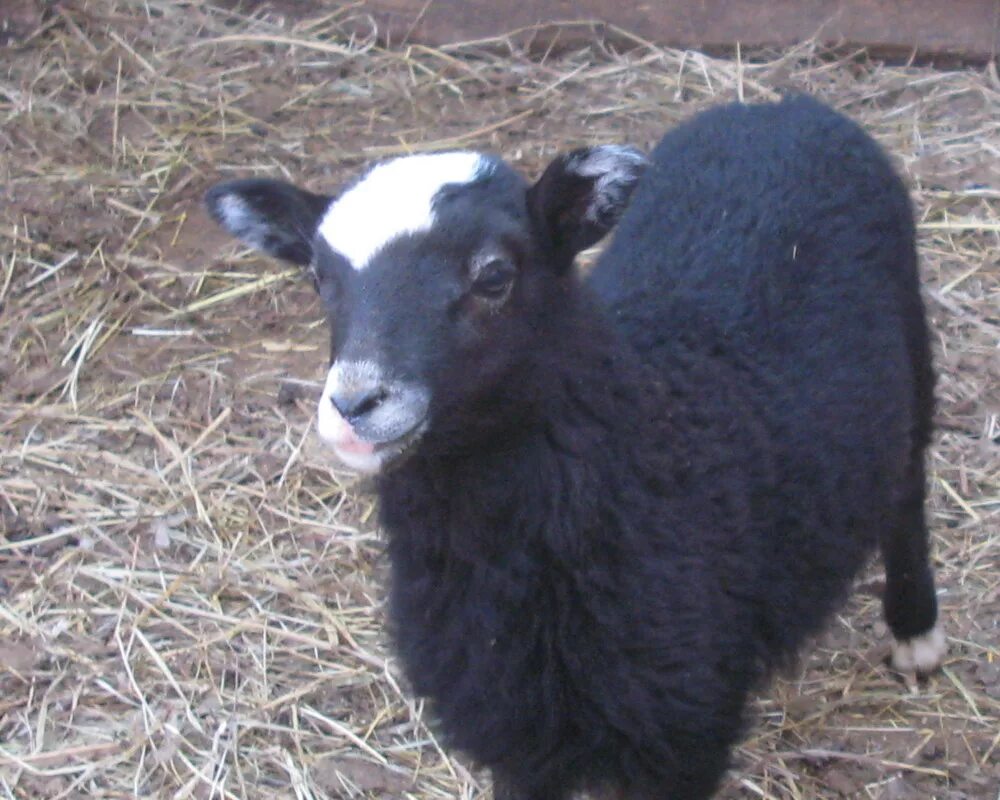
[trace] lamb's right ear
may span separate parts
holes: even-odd
[[[605,145],[579,149],[558,157],[550,164],[536,184],[528,190],[528,205],[538,227],[548,237],[559,269],[568,269],[577,253],[597,242],[617,224],[647,164],[645,155],[630,146]]]
[[[205,202],[212,217],[231,234],[248,245],[278,258],[303,266],[308,265],[312,259],[313,237],[331,198],[306,191],[285,182],[265,179],[245,179],[220,183],[212,187],[205,195]]]

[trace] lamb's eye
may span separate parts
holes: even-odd
[[[515,273],[514,267],[508,261],[498,258],[493,258],[477,266],[471,289],[474,293],[486,299],[495,300],[503,298],[510,289]]]

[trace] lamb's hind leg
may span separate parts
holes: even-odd
[[[894,523],[884,532],[881,545],[886,575],[886,586],[883,601],[885,617],[894,638],[892,658],[893,667],[903,672],[926,674],[936,669],[943,659],[947,648],[943,631],[937,623],[938,612],[933,575],[928,557],[928,536],[924,514],[925,486],[922,453],[917,452],[910,467],[905,495]]]

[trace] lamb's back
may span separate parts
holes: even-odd
[[[929,427],[931,377],[922,308],[918,294],[912,216],[907,192],[879,146],[854,123],[810,98],[796,97],[772,105],[719,107],[675,128],[660,143],[611,244],[588,280],[641,357],[670,383],[684,366],[678,357],[719,364],[701,384],[687,406],[701,414],[754,422],[766,432],[760,458],[778,465],[750,560],[762,568],[755,583],[766,596],[758,626],[773,653],[789,652],[836,607],[894,508],[920,427]]]
[[[696,307],[698,316],[731,337],[752,337],[759,351],[764,344],[779,348],[786,333],[799,338],[813,316],[822,327],[843,327],[846,312],[873,315],[896,300],[889,285],[916,286],[912,241],[912,216],[906,191],[880,147],[857,124],[808,97],[796,96],[775,104],[718,106],[669,131],[652,153],[650,166],[640,183],[610,245],[590,277],[589,284],[624,323],[632,317],[655,317],[664,329],[691,323],[685,314],[675,323],[677,308]]]

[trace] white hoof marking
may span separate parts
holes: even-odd
[[[898,640],[893,642],[892,665],[898,671],[904,673],[914,673],[925,675],[935,671],[941,664],[947,652],[947,644],[944,633],[938,625],[922,635],[906,640]]]

